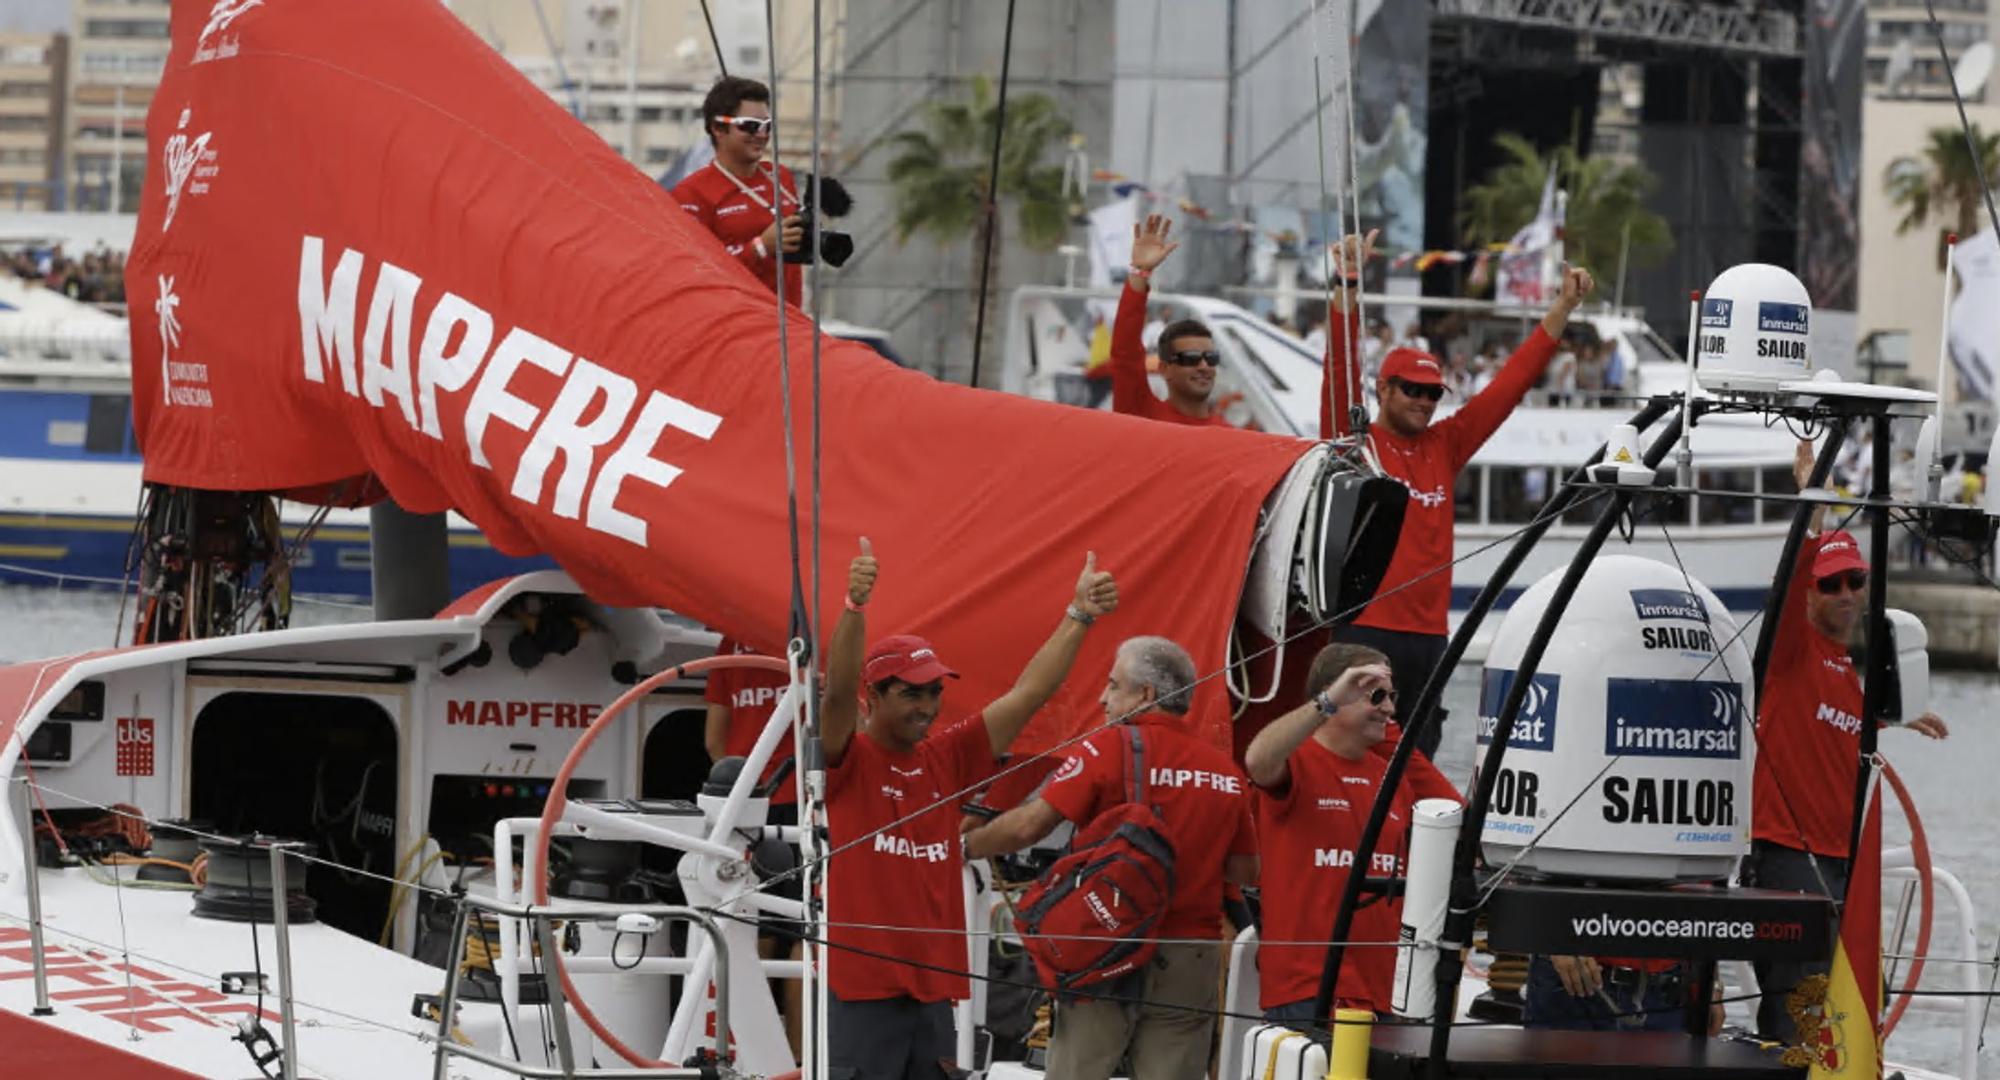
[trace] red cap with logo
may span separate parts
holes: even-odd
[[[928,640],[912,635],[892,635],[875,642],[866,655],[862,675],[864,684],[871,685],[893,678],[915,685],[927,684],[948,677],[957,678],[959,673],[940,663]]]
[[[1868,571],[1870,565],[1860,553],[1858,544],[1851,534],[1841,529],[1825,534],[1813,561],[1812,574],[1815,581],[1850,570]]]
[[[1401,379],[1411,384],[1441,386],[1445,383],[1440,362],[1435,357],[1415,349],[1400,347],[1387,352],[1381,368],[1381,379]]]

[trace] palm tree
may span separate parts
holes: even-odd
[[[926,102],[923,108],[924,130],[903,131],[890,138],[895,151],[887,172],[895,190],[894,230],[899,245],[918,232],[930,235],[944,247],[971,238],[971,282],[979,282],[989,197],[989,173],[998,112],[991,82],[983,76],[974,78],[966,98]],[[1062,195],[1062,167],[1041,162],[1045,151],[1068,136],[1072,126],[1051,97],[1038,92],[1009,98],[996,187],[999,202],[1013,204],[1022,242],[1032,250],[1051,251],[1063,240],[1070,211]],[[997,232],[993,239],[994,277],[1003,258]]]
[[[1488,173],[1485,181],[1464,191],[1458,220],[1467,242],[1474,245],[1505,243],[1536,215],[1546,182],[1553,169],[1557,186],[1568,195],[1563,235],[1565,259],[1606,281],[1606,271],[1616,272],[1622,255],[1640,267],[1657,263],[1673,248],[1673,237],[1665,218],[1645,208],[1646,199],[1657,186],[1657,178],[1644,167],[1603,158],[1581,156],[1570,145],[1559,146],[1546,158],[1526,139],[1514,133],[1500,133],[1493,141],[1506,160]]]
[[[1966,134],[1955,128],[1941,127],[1932,129],[1920,154],[1895,158],[1885,169],[1884,181],[1891,203],[1904,209],[1904,215],[1897,227],[1898,235],[1923,227],[1935,217],[1950,215],[1958,235],[1967,239],[1980,231],[1983,199],[1979,168],[1975,167]],[[1978,146],[1980,166],[1988,178],[2000,178],[2000,134],[1986,135],[1974,124],[1970,129],[1970,141]],[[1941,269],[1944,255],[1942,243],[1937,252]]]

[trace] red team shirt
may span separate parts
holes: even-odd
[[[992,776],[996,761],[982,715],[931,732],[907,755],[886,749],[864,733],[856,732],[839,764],[828,769],[829,834],[833,850],[906,815],[934,807],[909,822],[883,832],[829,860],[829,987],[843,1001],[858,1001],[905,997],[928,1003],[969,997],[968,978],[869,956],[857,950],[958,971],[967,971],[959,799],[939,802]],[[927,928],[936,933],[861,929],[855,924]]]
[[[1369,430],[1384,470],[1411,490],[1399,539],[1375,599],[1354,620],[1355,625],[1394,631],[1443,636],[1448,630],[1451,573],[1439,570],[1453,560],[1454,495],[1457,476],[1476,451],[1520,403],[1556,352],[1557,342],[1538,326],[1489,384],[1450,415],[1436,421],[1414,438],[1401,436],[1377,421]],[[1337,383],[1335,357],[1343,355],[1349,335],[1359,340],[1355,316],[1330,322],[1324,374],[1329,384]],[[1324,391],[1320,401],[1322,438],[1332,438],[1332,401]]]
[[[1326,942],[1356,844],[1373,805],[1393,742],[1385,742],[1358,761],[1349,761],[1309,737],[1287,758],[1288,780],[1277,789],[1255,789],[1257,830],[1261,847],[1262,941],[1258,950],[1260,1007],[1267,1009],[1316,997],[1327,950],[1324,945],[1281,945],[1267,942]],[[1413,804],[1420,798],[1446,798],[1462,802],[1458,792],[1424,755],[1416,752],[1410,760],[1394,806],[1378,842],[1372,875],[1400,873]],[[1346,952],[1336,993],[1337,1003],[1384,1011],[1390,1009],[1396,949],[1385,947],[1356,947]],[[1399,937],[1401,901],[1364,898],[1353,919],[1350,941],[1393,943]]]
[[[1148,380],[1143,339],[1148,294],[1134,289],[1128,284],[1122,293],[1113,328],[1109,364],[1112,382],[1112,405],[1115,412],[1188,425],[1232,427],[1218,411],[1204,418],[1188,416],[1154,394]]]
[[[1815,586],[1810,569],[1824,537],[1814,537],[1802,545],[1780,617],[1766,679],[1766,694],[1759,707],[1757,755],[1753,783],[1753,838],[1842,859],[1850,855],[1854,796],[1859,758],[1864,693],[1845,646],[1818,631],[1807,619],[1804,590]]]
[[[722,242],[726,251],[769,289],[775,280],[777,251],[772,250],[767,258],[758,256],[753,242],[771,226],[774,216],[770,208],[769,164],[761,164],[756,179],[739,182],[713,161],[678,183],[670,194],[690,214]],[[802,300],[802,263],[793,262],[785,266],[785,300],[796,307]],[[778,166],[779,180],[784,192],[784,208],[787,215],[799,211],[795,182],[789,169]]]
[[[729,668],[710,672],[704,694],[705,702],[729,706],[729,722],[725,737],[725,755],[747,757],[770,719],[788,683],[785,675],[759,669]],[[787,738],[779,743],[759,782],[768,782],[781,766],[794,757],[794,740]],[[772,794],[772,806],[795,804],[797,799],[797,783],[786,783]],[[741,655],[756,651],[726,637],[718,644],[717,655]]]
[[[1145,795],[1162,817],[1175,851],[1172,900],[1153,937],[1219,939],[1225,857],[1257,854],[1246,781],[1228,756],[1185,732],[1183,719],[1147,714],[1130,721],[1142,732],[1143,764],[1149,776]],[[1125,733],[1114,728],[1086,739],[1056,770],[1041,797],[1075,826],[1085,825],[1108,808],[1127,801]]]

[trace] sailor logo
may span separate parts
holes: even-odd
[[[1727,329],[1731,324],[1732,319],[1733,299],[1702,299],[1700,310],[1700,325],[1705,328]]]
[[[1680,680],[1609,678],[1606,683],[1605,754],[1612,755],[1738,759],[1742,754],[1741,734],[1745,712],[1740,687],[1733,683]]]
[[[208,408],[214,405],[208,386],[208,370],[206,364],[174,359],[173,352],[181,345],[181,327],[176,313],[181,299],[174,293],[174,278],[169,275],[158,275],[159,294],[153,307],[158,319],[161,344],[161,373],[164,404]]]
[[[1760,333],[1777,332],[1804,335],[1808,333],[1809,315],[1807,305],[1780,302],[1762,301],[1759,306],[1758,329]]]
[[[1560,692],[1560,675],[1538,673],[1531,680],[1512,728],[1508,744],[1510,750],[1553,751]],[[1483,675],[1475,737],[1480,745],[1489,745],[1498,726],[1498,717],[1513,686],[1517,672],[1506,669],[1487,669]]]
[[[217,172],[216,152],[209,147],[213,132],[190,135],[187,130],[191,117],[191,109],[185,107],[180,114],[177,131],[167,139],[163,151],[163,162],[167,175],[165,184],[167,205],[161,228],[162,234],[171,227],[184,194],[205,194],[209,187],[208,180]]]
[[[1701,598],[1692,592],[1666,589],[1636,589],[1629,592],[1639,620],[1678,619],[1707,623],[1709,615]]]
[[[210,10],[208,19],[198,37],[198,49],[208,45],[210,37],[225,30],[234,22],[252,9],[263,5],[264,0],[215,0]],[[196,62],[204,58],[197,54]]]

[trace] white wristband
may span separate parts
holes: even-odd
[[[760,260],[769,258],[769,251],[760,236],[753,240],[753,248]]]

